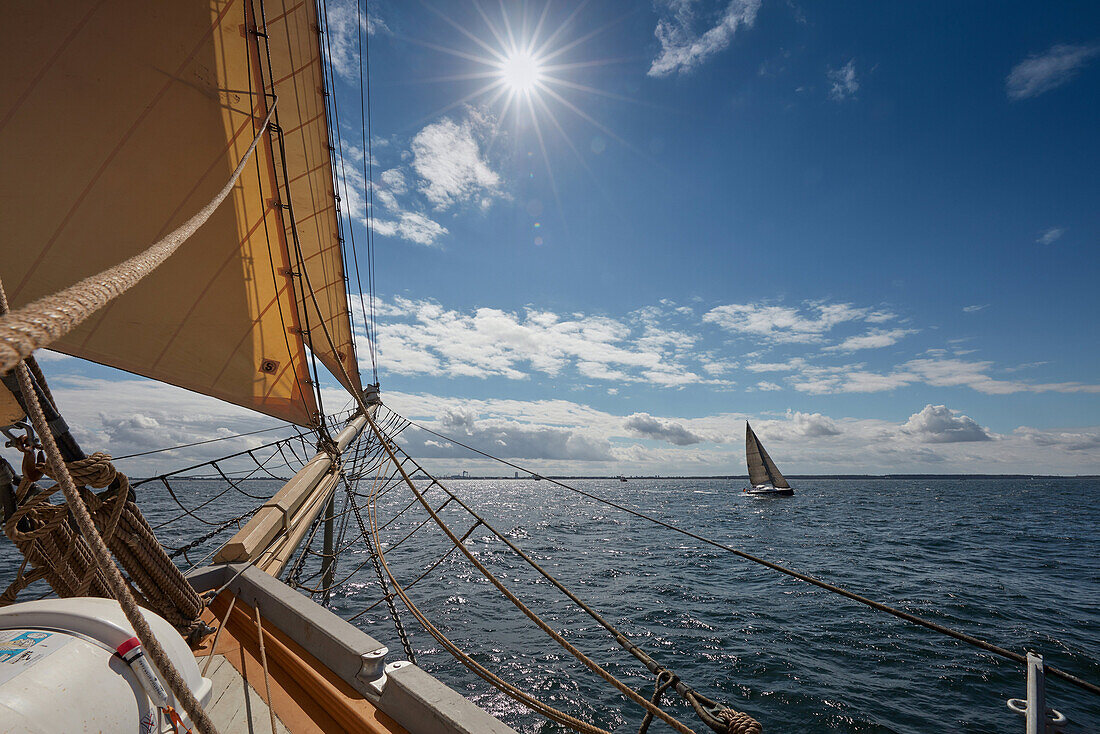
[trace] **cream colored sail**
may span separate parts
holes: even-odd
[[[55,349],[207,394],[303,425],[312,422],[317,409],[309,379],[306,345],[311,343],[318,358],[351,389],[359,388],[335,209],[315,3],[265,2],[271,73],[263,40],[247,32],[255,3],[245,0],[157,3],[134,0],[70,2],[14,3],[5,9],[6,30],[0,60],[7,71],[0,82],[0,220],[4,229],[1,273],[11,302],[16,307],[63,288],[137,253],[197,211],[221,188],[251,142],[268,111],[273,87],[285,144],[286,182],[279,136],[266,136],[229,199],[179,251],[149,277],[54,345]],[[316,306],[307,293],[305,275],[316,294]],[[342,361],[352,379],[347,382],[336,361]],[[336,348],[326,341],[322,320]]]

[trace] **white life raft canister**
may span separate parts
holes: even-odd
[[[115,600],[83,597],[32,601],[0,608],[0,734],[56,734],[62,732],[135,732],[144,734],[174,730],[147,691],[148,686],[116,651],[133,646],[134,632]],[[211,695],[211,682],[201,676],[194,656],[186,643],[167,621],[150,611],[142,609],[152,631],[199,702],[205,707]],[[169,690],[167,702],[185,715]]]

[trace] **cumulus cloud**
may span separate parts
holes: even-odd
[[[928,404],[920,412],[913,414],[901,428],[901,432],[918,438],[924,443],[950,443],[990,441],[993,437],[986,429],[970,418],[949,409],[944,405],[935,405]]]
[[[966,387],[985,394],[999,395],[1027,392],[1100,393],[1100,385],[1075,382],[1037,383],[998,379],[987,373],[993,368],[993,362],[934,357],[910,360],[885,373],[869,371],[863,363],[829,366],[805,364],[797,374],[788,379],[796,390],[813,394],[862,393],[882,392],[913,384],[924,384],[939,387]]]
[[[773,382],[765,381],[759,381],[754,386],[755,390],[760,391],[781,391],[783,387]]]
[[[457,121],[447,118],[425,126],[413,139],[411,149],[413,156],[412,167],[420,179],[419,189],[436,210],[445,210],[463,202],[473,202],[482,208],[487,208],[495,198],[502,196],[501,178],[490,166],[481,151],[481,138],[491,126],[491,120],[481,113],[471,110],[467,118]]]
[[[634,435],[646,438],[664,441],[679,446],[684,446],[704,442],[704,438],[688,430],[681,423],[657,419],[646,413],[636,413],[624,419],[623,426]]]
[[[754,372],[786,372],[804,369],[807,365],[806,359],[801,358],[792,358],[784,362],[765,363],[761,362],[750,363],[745,365],[745,369]]]
[[[752,26],[760,6],[760,0],[730,0],[714,22],[700,17],[695,0],[665,0],[662,4],[662,14],[654,33],[660,45],[659,53],[652,63],[647,75],[654,77],[665,77],[675,73],[684,73],[690,71],[727,47],[739,28]],[[700,33],[698,28],[710,25],[708,29]]]
[[[1050,245],[1062,237],[1065,232],[1064,228],[1054,227],[1056,228],[1051,228],[1042,233],[1036,240],[1037,244]]]
[[[841,431],[833,420],[819,413],[811,413],[794,412],[787,410],[787,416],[793,431],[796,435],[803,437],[818,437],[839,435]]]
[[[827,77],[830,84],[830,98],[836,101],[841,101],[853,97],[860,87],[854,64],[854,58],[839,69],[830,68],[827,72]]]
[[[993,367],[992,362],[970,362],[958,359],[919,359],[907,362],[903,367],[916,375],[919,380],[934,386],[964,386],[988,394],[1006,394],[1027,392],[1100,393],[1100,385],[1085,384],[1076,382],[1040,383],[1028,383],[1017,381],[999,380],[988,375],[987,371]]]
[[[822,341],[823,335],[844,322],[859,321],[878,323],[894,318],[894,314],[865,308],[857,308],[849,304],[835,304],[811,302],[800,308],[754,304],[729,304],[716,307],[704,314],[703,321],[714,324],[730,332],[759,336],[776,342],[795,343],[809,343]]]
[[[177,468],[257,447],[296,432],[289,427],[251,436],[233,437],[238,434],[281,425],[279,421],[231,404],[150,380],[129,376],[119,379],[92,378],[76,374],[58,374],[52,371],[48,379],[57,402],[79,443],[88,452],[102,450],[116,457],[218,438],[217,442],[120,461],[119,468],[132,476],[145,476],[171,468]],[[280,458],[269,467],[276,473],[287,476],[291,473]],[[72,358],[64,363],[67,369],[80,369],[84,361]]]
[[[500,175],[481,151],[482,142],[495,122],[485,110],[467,107],[462,117],[448,118],[426,125],[412,139],[408,150],[390,152],[406,162],[385,169],[373,176],[373,195],[368,203],[366,175],[368,169],[364,151],[344,141],[341,151],[341,190],[341,195],[350,216],[369,226],[380,236],[397,238],[425,246],[439,245],[450,230],[427,211],[442,213],[467,205],[484,210],[495,200],[506,196]],[[371,166],[379,166],[379,161],[371,159]],[[368,204],[375,208],[368,213]]]
[[[1033,54],[1013,68],[1006,78],[1006,93],[1011,100],[1020,100],[1034,97],[1066,84],[1076,75],[1079,70],[1100,53],[1100,46],[1056,44],[1042,54]]]

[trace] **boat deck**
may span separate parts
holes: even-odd
[[[271,721],[268,707],[262,694],[257,691],[226,658],[224,654],[216,654],[205,677],[211,680],[213,688],[207,711],[218,731],[224,734],[268,734],[271,730]],[[291,734],[290,730],[276,717],[276,734]],[[207,658],[202,656],[199,660],[200,669],[205,666]]]
[[[239,599],[233,605],[231,615],[226,619],[231,597],[224,593],[204,613],[204,620],[213,627],[222,627],[213,650],[214,636],[210,636],[195,653],[201,672],[212,654],[213,659],[205,676],[213,682],[212,696],[207,709],[219,731],[234,734],[269,734],[272,729],[267,702],[267,688],[276,717],[276,734],[303,734],[317,732],[368,732],[372,734],[406,734],[406,730],[331,672],[310,653],[285,635],[260,614],[268,671],[261,660],[256,610]]]

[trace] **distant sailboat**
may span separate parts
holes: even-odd
[[[777,495],[788,496],[793,495],[793,490],[778,469],[760,442],[750,425],[746,421],[746,457],[750,482],[751,486],[744,489],[744,493],[754,495]]]

